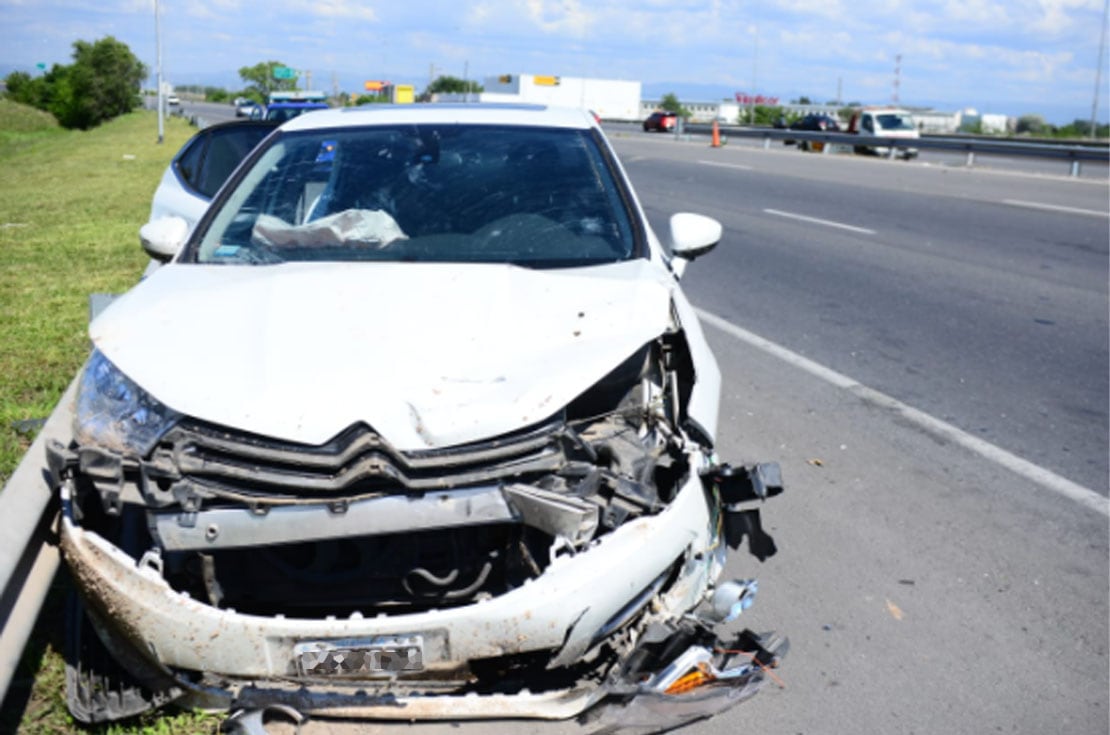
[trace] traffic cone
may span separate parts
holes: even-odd
[[[721,144],[720,139],[720,135],[718,121],[714,119],[712,129],[712,138],[711,147],[720,147]]]

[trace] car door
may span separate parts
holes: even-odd
[[[276,126],[273,122],[257,120],[229,122],[207,128],[194,135],[178,153],[164,175],[152,201],[151,221],[168,216],[178,216],[185,220],[191,231],[205,211],[212,198],[238,165]]]

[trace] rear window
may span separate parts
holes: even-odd
[[[192,255],[196,262],[233,264],[296,261],[396,261],[501,262],[539,267],[609,262],[636,257],[638,232],[632,225],[627,196],[596,140],[589,130],[532,127],[458,124],[390,126],[288,133],[275,139],[217,208]]]

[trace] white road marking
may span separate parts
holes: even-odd
[[[1078,503],[1087,508],[1110,518],[1110,500],[1090,489],[1067,479],[966,432],[954,426],[866,386],[851,378],[806,358],[788,349],[733,324],[725,319],[697,308],[700,319],[741,341],[835,386],[848,391],[868,402],[888,410],[930,434],[943,440],[950,441],[1031,481]]]
[[[863,234],[877,234],[874,230],[854,226],[841,223],[773,209],[763,209],[766,213],[778,216],[846,230]]]
[[[1008,200],[1003,200],[1003,204],[1019,207],[1084,215],[1110,218],[1110,210],[1105,211],[1101,211],[1057,205],[1006,199]]]
[[[698,160],[697,163],[704,165],[715,166],[747,171],[754,170],[752,166],[745,165],[703,160]]]

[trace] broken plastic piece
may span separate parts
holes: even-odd
[[[730,505],[755,500],[764,500],[783,493],[783,484],[780,465],[774,462],[757,464],[750,467],[734,467],[726,463],[721,465],[709,474],[709,478],[718,489],[723,504]]]
[[[711,604],[714,612],[720,617],[716,618],[721,622],[730,622],[734,620],[745,610],[751,607],[758,591],[758,582],[754,579],[747,580],[733,580],[719,585],[712,595]]]

